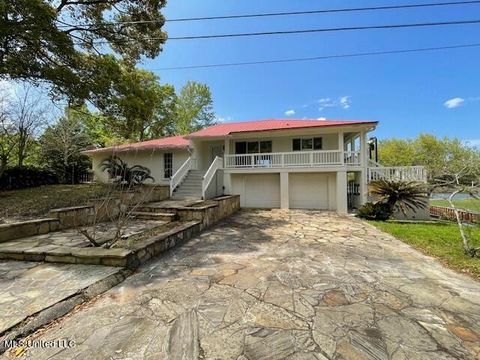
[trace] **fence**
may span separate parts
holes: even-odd
[[[455,212],[453,208],[438,206],[430,206],[430,215],[432,216],[444,218],[451,220],[456,221]],[[461,221],[475,223],[480,222],[480,214],[461,210],[458,211]]]
[[[84,174],[80,174],[78,178],[79,183],[89,183],[93,181],[93,173],[82,173]]]

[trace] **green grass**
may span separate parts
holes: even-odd
[[[107,192],[106,186],[99,184],[81,184],[79,185],[53,185],[17,190],[6,191],[0,192],[0,218],[13,219],[20,219],[33,218],[46,215],[50,209],[73,206],[78,206],[86,204],[89,198],[101,196]]]
[[[445,265],[460,272],[468,273],[480,279],[480,258],[471,258],[464,254],[458,228],[456,224],[425,224],[403,223],[369,221],[369,223],[375,226],[381,230],[390,234],[429,255],[437,258]],[[478,227],[472,230],[475,240],[472,245],[475,247],[480,247],[480,230]]]
[[[475,199],[465,199],[461,200],[454,200],[454,205],[460,209],[473,211],[478,212],[480,213],[480,201]],[[431,199],[430,201],[430,205],[451,207],[448,201],[447,200],[439,199]]]

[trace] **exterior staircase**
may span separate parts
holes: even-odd
[[[206,171],[198,170],[189,170],[188,173],[180,185],[179,184],[173,193],[172,199],[202,199],[202,181]]]

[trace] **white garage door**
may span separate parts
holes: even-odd
[[[257,174],[253,175],[232,175],[232,189],[234,194],[240,195],[241,206],[249,208],[280,208],[280,181],[279,174]]]
[[[329,200],[328,177],[326,174],[310,173],[290,173],[289,180],[289,184],[290,208],[295,209],[320,209],[325,210],[329,209]]]

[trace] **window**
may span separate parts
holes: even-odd
[[[247,145],[247,153],[251,154],[254,153],[259,153],[260,151],[259,142],[248,142]]]
[[[247,143],[245,142],[236,142],[235,147],[235,153],[238,154],[246,154],[247,152]]]
[[[272,151],[272,141],[261,141],[260,144],[260,153],[271,153]]]
[[[292,150],[295,151],[302,151],[321,150],[322,148],[322,139],[321,137],[317,137],[315,138],[308,138],[296,139],[292,139]]]
[[[271,153],[272,151],[272,141],[251,141],[247,142],[236,142],[235,145],[235,153],[238,154],[244,154],[267,153]]]
[[[171,153],[164,153],[164,178],[166,179],[171,178],[173,171],[173,154]]]

